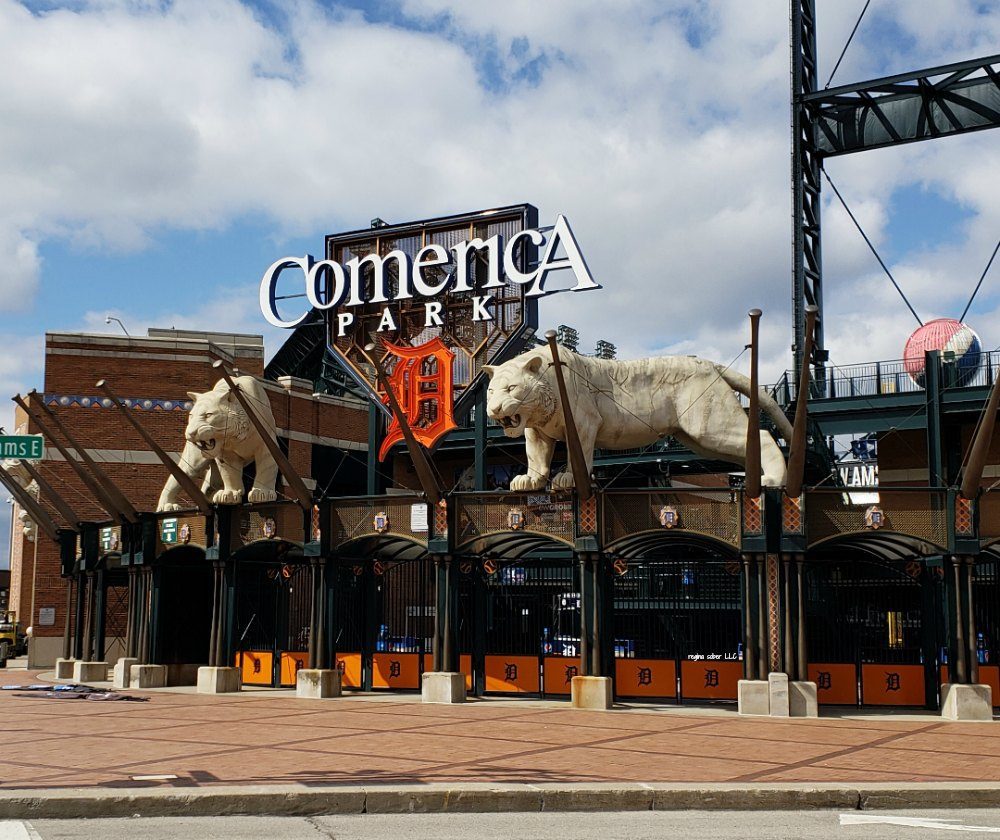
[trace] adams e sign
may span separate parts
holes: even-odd
[[[324,259],[318,260],[310,255],[277,259],[264,273],[260,286],[260,306],[266,320],[275,327],[292,328],[324,318],[328,349],[373,400],[387,412],[387,399],[375,374],[373,355],[382,362],[391,386],[419,441],[430,447],[455,425],[455,418],[470,402],[483,365],[499,363],[522,350],[537,328],[537,300],[557,291],[580,291],[598,288],[567,218],[559,214],[550,227],[539,227],[537,211],[530,203],[394,225],[377,222],[370,228],[327,236]],[[400,436],[393,423],[382,446],[383,457]]]

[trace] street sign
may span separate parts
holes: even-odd
[[[173,544],[177,542],[178,534],[178,520],[175,518],[161,520],[161,542],[164,544]]]
[[[7,458],[15,458],[33,460],[39,460],[43,458],[44,452],[44,439],[42,435],[0,435],[0,457]]]

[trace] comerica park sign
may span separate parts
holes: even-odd
[[[569,292],[600,288],[593,278],[567,219],[560,214],[551,229],[521,229],[505,240],[499,232],[486,239],[470,237],[447,248],[436,242],[422,245],[414,255],[400,248],[351,257],[345,264],[333,259],[316,260],[310,255],[280,258],[266,269],[260,285],[260,308],[267,322],[278,328],[294,328],[303,322],[312,308],[321,311],[338,310],[336,322],[337,336],[343,336],[357,324],[352,309],[369,304],[384,304],[377,333],[400,328],[388,303],[424,298],[424,327],[444,326],[444,303],[439,299],[446,295],[467,295],[472,301],[472,321],[493,320],[496,291],[511,283],[525,287],[525,297],[536,298],[552,292],[545,287],[552,271],[572,270],[576,281]],[[290,269],[301,272],[305,295],[310,308],[288,320],[278,313],[277,285],[281,273]],[[543,250],[537,263],[522,270],[520,253],[526,245]],[[486,257],[486,282],[475,284],[470,267],[475,257]]]
[[[388,396],[375,373],[378,361],[417,441],[430,448],[460,421],[462,412],[471,406],[484,365],[497,364],[524,350],[537,329],[538,299],[556,292],[599,289],[566,217],[559,214],[550,227],[539,226],[537,209],[528,203],[391,225],[375,220],[369,228],[326,236],[324,259],[307,256],[278,259],[263,273],[259,293],[261,311],[269,324],[286,329],[323,320],[328,350],[367,396],[388,416]],[[383,459],[402,436],[397,418],[392,418],[379,451]]]

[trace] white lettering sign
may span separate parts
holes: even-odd
[[[560,214],[550,230],[520,230],[505,242],[499,233],[486,240],[475,238],[461,242],[446,250],[441,244],[423,246],[413,257],[401,250],[352,258],[344,265],[332,260],[316,260],[310,255],[281,258],[268,267],[262,278],[259,291],[260,308],[267,322],[278,328],[294,328],[303,322],[309,311],[287,320],[278,311],[278,299],[303,295],[277,295],[279,277],[287,270],[298,270],[302,274],[305,298],[311,307],[321,310],[356,307],[368,303],[386,303],[418,297],[424,298],[471,293],[503,288],[508,282],[524,286],[526,297],[538,297],[558,291],[579,291],[601,288],[594,279],[566,218]],[[489,308],[494,296],[489,291],[472,296],[473,321],[492,321],[495,313]],[[477,254],[487,259],[486,282],[475,288],[470,281],[469,262]],[[549,274],[568,269],[575,276],[575,285],[568,289],[546,289]],[[522,272],[518,266],[524,242],[543,250],[538,264]],[[427,303],[425,326],[441,326],[441,303]],[[336,315],[337,334],[342,337],[355,322],[353,313],[340,311]],[[397,329],[394,319],[386,307],[377,331]],[[394,262],[399,281],[397,290],[391,291],[385,266]],[[371,296],[365,299],[364,271],[368,267],[372,273]],[[436,280],[426,274],[428,268],[437,269],[440,275]]]

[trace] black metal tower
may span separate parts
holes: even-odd
[[[804,343],[806,305],[815,304],[820,310],[813,356],[817,382],[823,382],[824,365],[829,357],[824,344],[820,208],[822,162],[829,157],[1000,126],[1000,55],[951,64],[832,88],[817,89],[816,0],[791,0],[791,96],[792,142],[794,361],[796,371],[800,368]]]

